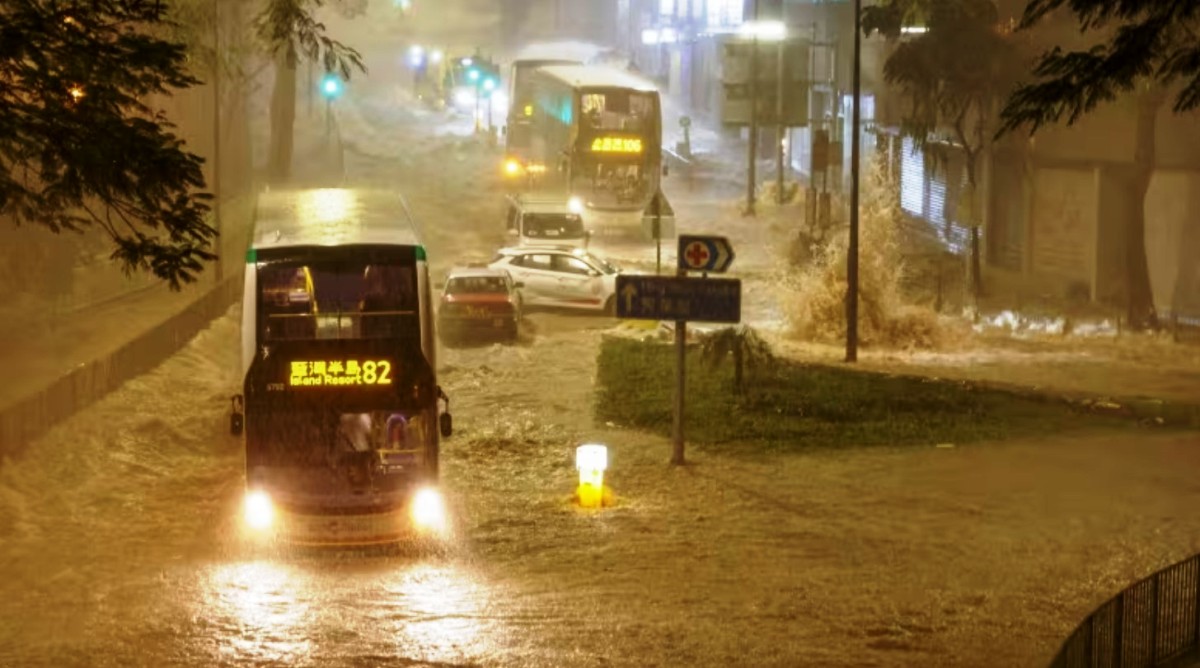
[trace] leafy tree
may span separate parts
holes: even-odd
[[[361,56],[356,50],[326,36],[324,24],[317,21],[313,13],[323,5],[323,0],[267,0],[267,4],[255,20],[256,33],[274,59],[276,68],[275,85],[271,102],[271,133],[268,170],[272,180],[281,181],[289,178],[292,160],[296,97],[296,68],[301,59],[322,63],[327,72],[338,72],[343,79],[349,80],[352,68],[366,72]]]
[[[149,95],[166,94],[198,83],[187,71],[184,46],[160,36],[169,24],[164,3],[141,0],[95,0],[88,2],[49,2],[45,0],[8,0],[0,6],[0,213],[22,224],[41,225],[55,232],[101,228],[116,246],[113,255],[128,270],[149,270],[178,290],[182,283],[193,281],[205,262],[214,257],[210,249],[215,232],[205,221],[211,197],[203,191],[202,159],[186,150],[167,118],[141,102]]]
[[[1137,111],[1133,177],[1129,185],[1134,199],[1140,203],[1126,222],[1127,317],[1132,328],[1157,328],[1158,320],[1151,291],[1145,248],[1144,202],[1156,161],[1155,133],[1157,116],[1172,87],[1177,89],[1172,110],[1181,114],[1200,108],[1200,2],[1165,0],[1034,0],[1027,5],[1018,28],[1028,29],[1062,7],[1072,12],[1081,30],[1102,39],[1088,50],[1067,52],[1058,46],[1042,55],[1032,73],[1038,81],[1017,88],[1002,111],[1001,134],[1027,125],[1032,133],[1042,126],[1065,118],[1069,126],[1103,102],[1114,101],[1121,94],[1134,93]]]
[[[958,177],[948,169],[949,155],[944,138],[948,133],[963,154],[968,188],[967,196],[969,219],[971,242],[970,278],[975,299],[982,293],[982,283],[976,198],[981,160],[995,120],[993,109],[1015,72],[1015,49],[1000,29],[998,12],[992,0],[883,0],[880,4],[862,9],[862,28],[868,36],[876,31],[893,41],[901,37],[903,26],[922,22],[927,30],[900,41],[884,65],[884,78],[889,84],[898,85],[910,104],[902,123],[902,134],[912,138],[917,149],[924,150],[940,162],[950,176]]]

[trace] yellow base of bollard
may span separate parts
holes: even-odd
[[[578,486],[577,497],[580,506],[586,508],[598,508],[602,506],[603,502],[603,488],[590,484],[582,484]]]

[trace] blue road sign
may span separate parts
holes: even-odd
[[[713,273],[724,273],[731,264],[735,256],[728,239],[722,236],[711,236],[679,235],[678,240],[678,267],[682,270]]]
[[[616,313],[619,318],[657,320],[692,321],[722,323],[740,323],[741,279],[700,278],[646,275],[618,275],[616,281]]]

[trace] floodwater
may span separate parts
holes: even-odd
[[[452,399],[457,434],[443,443],[443,484],[454,523],[444,552],[275,554],[243,541],[236,522],[243,486],[240,442],[227,434],[228,397],[240,387],[236,306],[170,360],[62,424],[0,468],[0,666],[996,666],[1043,665],[1077,621],[1124,584],[1200,549],[1197,441],[1192,435],[1125,431],[966,447],[853,450],[759,458],[692,448],[689,468],[668,468],[669,445],[663,439],[591,421],[597,343],[611,319],[561,313],[533,313],[519,344],[443,349],[439,377]],[[469,122],[405,108],[400,84],[386,78],[353,85],[338,111],[348,184],[398,186],[422,222],[435,276],[461,262],[487,259],[504,241],[499,192],[487,186],[499,160],[463,135]],[[744,221],[726,192],[667,183],[683,231],[726,234],[734,240],[736,273],[747,282],[745,319],[767,329],[779,325],[779,307],[770,284],[789,220],[767,215]],[[572,506],[574,446],[591,441],[609,444],[616,506],[596,513]],[[655,249],[621,221],[600,221],[599,249],[628,267],[652,271]]]

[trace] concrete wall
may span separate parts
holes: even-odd
[[[214,319],[222,315],[240,298],[243,286],[240,269],[200,298],[159,325],[145,332],[106,356],[76,368],[47,387],[14,404],[0,410],[0,459],[18,455],[34,440],[54,426],[114,390],[126,381],[151,370],[179,350]]]
[[[1033,274],[1055,278],[1067,284],[1081,283],[1090,289],[1095,269],[1095,237],[1098,205],[1097,176],[1094,170],[1054,168],[1038,168],[1035,173],[1030,221],[1031,269]]]

